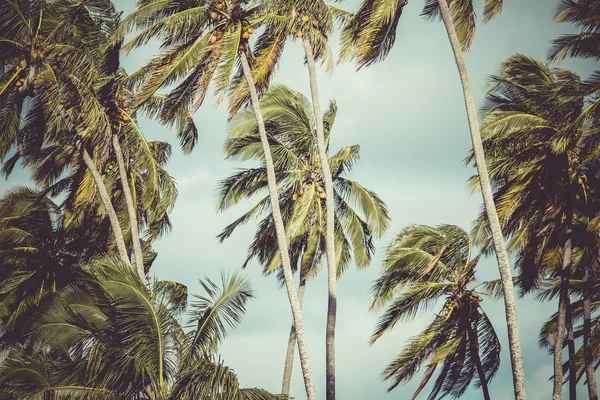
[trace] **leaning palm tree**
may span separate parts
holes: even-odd
[[[311,105],[303,95],[282,85],[270,87],[259,104],[264,116],[270,143],[274,155],[275,173],[277,178],[282,208],[282,214],[289,242],[292,267],[300,271],[299,300],[301,304],[307,280],[317,275],[326,251],[326,193],[320,167],[320,158],[315,138],[316,122]],[[336,279],[346,269],[352,260],[360,268],[369,266],[374,249],[372,240],[383,235],[389,223],[389,216],[385,204],[375,193],[346,177],[359,156],[359,146],[347,146],[340,149],[327,160],[332,167],[336,218],[335,235],[335,245],[337,254]],[[247,212],[224,229],[219,238],[223,240],[229,237],[237,227],[254,218],[262,217],[251,245],[244,266],[255,257],[262,265],[266,275],[277,271],[281,261],[276,243],[273,219],[267,197],[263,198]],[[265,166],[244,169],[223,180],[219,189],[219,210],[223,211],[246,199],[264,192],[268,186],[266,179]],[[227,158],[264,161],[255,120],[249,111],[243,111],[234,119],[226,149]],[[289,391],[296,334],[292,325],[286,358],[282,388],[282,394],[288,395]],[[337,112],[337,108],[333,100],[322,117],[325,127],[325,139],[327,148]]]
[[[115,41],[119,41],[134,28],[144,29],[124,47],[126,51],[143,44],[153,37],[162,41],[163,53],[133,75],[141,78],[136,107],[144,103],[159,89],[182,79],[180,84],[170,94],[166,105],[182,103],[194,110],[201,105],[210,84],[214,84],[220,102],[232,88],[232,75],[238,61],[242,70],[236,77],[246,79],[249,89],[252,109],[256,119],[263,149],[272,207],[284,278],[294,322],[298,336],[298,343],[307,396],[311,400],[317,398],[310,368],[300,307],[294,285],[287,240],[279,203],[273,160],[254,82],[250,63],[254,57],[249,44],[250,37],[263,21],[277,16],[261,14],[260,4],[255,1],[212,1],[193,3],[179,0],[171,2],[156,2],[140,1],[138,10],[126,18],[113,36]]]
[[[206,279],[201,282],[206,294],[196,296],[187,313],[196,328],[186,333],[180,323],[180,317],[186,309],[188,301],[187,287],[175,282],[155,281],[149,292],[132,269],[115,259],[100,259],[92,264],[87,276],[57,292],[54,299],[31,318],[23,333],[31,347],[15,345],[1,365],[0,391],[21,399],[32,399],[42,397],[78,399],[124,399],[128,398],[160,400],[229,398],[267,400],[280,398],[261,389],[240,389],[236,374],[219,362],[216,356],[219,344],[226,335],[226,326],[234,327],[239,324],[248,300],[252,297],[252,289],[247,279],[240,275],[222,276],[222,287]]]
[[[474,380],[482,390],[484,399],[491,399],[488,384],[499,368],[501,347],[493,326],[481,306],[482,299],[473,286],[479,255],[472,258],[472,245],[468,234],[458,226],[444,225],[436,227],[414,225],[402,229],[388,248],[380,277],[373,284],[373,309],[387,307],[380,319],[372,339],[373,343],[400,322],[408,321],[443,300],[444,305],[424,331],[410,339],[404,350],[386,369],[383,375],[385,380],[392,379],[393,383],[389,390],[411,379],[425,364],[427,369],[412,399],[416,398],[434,376],[436,369],[441,368],[428,399],[435,399],[447,396],[460,397]]]
[[[62,142],[73,153],[77,152],[90,172],[110,221],[119,255],[125,263],[129,260],[120,225],[97,165],[91,154],[91,147],[103,142],[101,133],[110,127],[96,103],[90,98],[88,90],[97,78],[97,54],[94,50],[98,48],[99,40],[95,22],[85,7],[68,1],[44,2],[20,0],[15,2],[4,2],[0,7],[0,41],[2,72],[2,83],[0,87],[0,161],[4,161],[9,152],[16,147],[18,151],[6,162],[5,169],[10,170],[24,153],[39,153],[44,145],[50,141]],[[90,117],[78,120],[65,109],[66,104],[76,100]],[[101,159],[106,155],[100,154],[97,158]]]
[[[441,17],[446,29],[456,62],[461,82],[473,147],[475,153],[477,170],[480,178],[480,186],[487,217],[491,225],[494,248],[502,281],[515,393],[517,399],[521,400],[526,398],[524,371],[519,335],[516,301],[511,271],[501,228],[493,198],[478,122],[477,111],[474,103],[472,90],[463,52],[468,50],[473,40],[475,28],[475,14],[472,0],[459,1],[435,0],[426,0],[423,14],[429,18]],[[396,29],[407,0],[392,0],[376,1],[366,0],[361,5],[354,17],[347,24],[342,34],[341,58],[355,60],[359,68],[368,66],[385,58],[393,46],[396,35]],[[484,5],[484,22],[488,21],[501,12],[503,0],[485,0]]]
[[[572,269],[573,224],[588,208],[588,175],[595,175],[592,162],[598,143],[594,129],[590,129],[584,110],[584,95],[580,78],[571,71],[550,67],[542,62],[523,55],[515,55],[502,64],[501,74],[490,78],[493,84],[486,99],[485,114],[482,124],[486,154],[490,167],[490,177],[495,185],[495,198],[504,233],[512,237],[509,249],[517,255],[516,267],[522,271],[520,283],[525,292],[534,289],[539,278],[551,271],[542,260],[556,248],[563,249],[560,269],[561,287],[554,355],[554,398],[560,398],[562,389],[562,349],[569,299],[569,282]],[[489,244],[490,228],[484,213],[474,229],[478,242]],[[477,177],[471,182],[474,187],[478,184]]]

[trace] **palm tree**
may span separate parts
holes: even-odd
[[[414,225],[401,229],[387,250],[381,274],[373,286],[373,309],[387,307],[370,341],[374,342],[400,322],[411,320],[420,312],[430,309],[439,299],[444,299],[444,306],[422,333],[411,338],[402,352],[386,369],[383,375],[384,380],[393,379],[391,390],[412,378],[425,363],[427,369],[412,399],[416,398],[431,379],[439,365],[441,369],[428,399],[442,398],[448,395],[459,398],[474,380],[481,389],[486,400],[490,399],[488,384],[499,368],[501,347],[493,327],[481,306],[482,299],[473,286],[475,279],[475,269],[480,256],[471,257],[472,249],[469,235],[459,227],[445,224],[437,227]]]
[[[594,131],[589,129],[584,112],[584,95],[579,77],[570,71],[556,68],[552,69],[540,61],[521,55],[515,55],[502,64],[501,75],[491,77],[493,84],[487,96],[483,122],[484,146],[490,167],[490,176],[495,185],[495,198],[504,233],[512,237],[509,249],[517,254],[516,266],[521,270],[520,284],[525,293],[535,288],[543,274],[554,272],[546,259],[557,247],[563,252],[560,267],[561,284],[554,358],[554,398],[560,398],[562,389],[562,353],[568,303],[573,249],[573,225],[587,207],[587,176],[595,174],[588,165],[597,147]],[[490,228],[483,214],[473,231],[479,243],[489,244]],[[471,184],[477,185],[476,177]]]
[[[480,180],[480,186],[487,217],[491,225],[494,248],[502,281],[515,393],[517,400],[526,400],[525,380],[519,334],[515,295],[511,271],[500,224],[494,202],[485,159],[471,85],[463,53],[468,50],[473,40],[475,28],[475,13],[472,1],[426,0],[423,14],[429,18],[441,17],[446,29],[456,62],[461,82],[473,147],[475,151],[476,165]],[[408,0],[394,0],[376,1],[366,0],[361,5],[354,17],[349,20],[342,34],[341,58],[355,60],[359,68],[368,66],[385,58],[393,46],[396,34],[396,27]],[[503,0],[486,0],[484,4],[484,22],[488,21],[501,12]]]
[[[599,12],[596,0],[564,0],[560,1],[555,14],[555,22],[562,23],[568,22],[576,25],[582,32],[574,34],[565,34],[560,36],[552,42],[552,46],[549,52],[549,58],[556,61],[562,61],[565,57],[588,58],[598,61],[600,57],[600,37],[598,34],[598,18]]]
[[[143,44],[153,36],[162,41],[163,53],[133,76],[143,77],[136,105],[141,105],[159,89],[183,78],[181,83],[172,91],[166,101],[167,107],[178,103],[195,110],[201,105],[209,85],[213,82],[220,102],[235,84],[236,80],[245,79],[248,84],[252,108],[256,118],[264,154],[271,201],[286,288],[298,337],[298,343],[307,396],[311,400],[316,398],[303,328],[301,312],[293,280],[287,241],[279,204],[274,166],[262,115],[258,103],[258,94],[253,78],[250,63],[253,57],[249,44],[250,37],[263,21],[274,15],[262,15],[259,2],[249,2],[237,0],[227,1],[216,0],[208,2],[190,3],[186,1],[177,1],[166,3],[141,1],[139,8],[125,19],[113,37],[117,43],[126,34],[138,26],[144,30],[124,47],[126,51]],[[239,60],[241,69],[232,83],[232,75]]]
[[[79,275],[77,266],[97,255],[100,249],[105,249],[108,232],[98,224],[98,219],[90,220],[76,228],[70,228],[65,225],[64,214],[56,204],[38,191],[23,187],[18,187],[8,192],[0,201],[0,291],[0,325],[2,329],[0,341],[4,344],[13,340],[20,340],[20,334],[24,324],[31,313],[48,295],[72,283]]]
[[[561,61],[567,57],[574,57],[599,60],[600,56],[598,46],[600,42],[598,17],[600,12],[597,1],[591,0],[565,0],[560,2],[555,15],[555,21],[559,23],[568,22],[574,24],[581,30],[579,33],[562,35],[554,40],[549,55],[550,60]],[[585,316],[584,331],[585,367],[590,398],[598,399],[598,392],[593,363],[593,352],[591,346],[592,335],[591,328],[591,307],[590,298],[592,294],[589,290],[590,284],[587,280],[590,276],[589,270],[583,275],[586,277],[583,307]],[[595,71],[586,84],[586,93],[592,95],[593,100],[585,112],[585,113],[593,117],[597,125],[598,107],[600,103],[597,97],[600,87],[600,71]]]
[[[336,256],[334,191],[333,176],[328,160],[324,123],[321,110],[316,73],[316,58],[321,58],[324,63],[330,64],[332,59],[327,41],[327,37],[333,32],[333,21],[342,18],[347,15],[337,8],[328,6],[324,1],[276,1],[273,8],[283,15],[289,16],[286,26],[274,29],[301,39],[305,52],[310,82],[311,101],[315,118],[315,128],[317,147],[323,180],[326,206],[326,233],[325,237],[328,266],[328,305],[326,331],[326,398],[332,400],[336,399],[335,390],[335,331],[337,311],[337,265]]]
[[[44,397],[78,399],[123,399],[127,398],[150,399],[210,399],[223,396],[229,398],[267,400],[280,398],[261,389],[240,389],[235,374],[216,359],[216,350],[226,334],[226,326],[234,327],[239,324],[248,300],[252,297],[252,288],[247,279],[240,275],[222,276],[222,287],[205,278],[201,283],[206,293],[196,297],[187,314],[196,328],[185,334],[178,317],[186,310],[188,299],[187,288],[179,283],[167,281],[155,281],[149,292],[132,269],[115,259],[100,259],[92,264],[87,277],[58,291],[54,299],[32,317],[30,323],[23,332],[33,347],[14,346],[1,366],[0,391],[21,399]]]
[[[7,162],[10,171],[24,151],[39,151],[45,143],[55,140],[74,143],[72,151],[79,151],[81,158],[90,172],[110,221],[118,251],[124,262],[129,262],[121,228],[116,213],[97,167],[89,152],[89,143],[102,143],[101,133],[109,129],[108,121],[102,117],[96,104],[86,96],[96,77],[95,56],[93,49],[97,48],[98,40],[96,27],[86,7],[66,1],[52,2],[32,2],[28,0],[21,0],[14,2],[5,2],[0,6],[1,18],[0,44],[2,52],[3,80],[0,90],[0,121],[1,141],[0,162],[4,160],[11,149],[16,146],[18,150]],[[78,97],[90,118],[77,121],[65,111],[68,96],[70,101]],[[72,142],[65,140],[65,136],[73,136]],[[26,101],[33,105],[25,108]],[[33,135],[23,139],[24,134]]]
[[[325,216],[327,205],[323,200],[326,196],[320,169],[320,160],[314,134],[316,122],[311,105],[303,95],[282,85],[270,87],[260,103],[274,156],[275,172],[278,183],[283,217],[289,242],[292,267],[300,271],[299,296],[300,306],[307,280],[315,276],[320,268],[323,256],[326,252]],[[345,177],[359,157],[359,146],[345,146],[330,157],[328,163],[332,166],[333,176],[336,221],[335,244],[337,254],[336,279],[347,268],[352,259],[359,268],[369,266],[374,249],[372,237],[381,237],[390,222],[386,206],[378,196],[358,183]],[[276,244],[273,217],[268,206],[268,197],[264,197],[247,212],[224,229],[219,238],[223,240],[229,237],[237,227],[254,218],[262,217],[251,245],[244,266],[255,257],[264,267],[264,273],[268,275],[278,270],[280,258]],[[242,170],[222,181],[219,188],[219,210],[223,211],[246,199],[263,192],[267,187],[265,168],[261,167]],[[235,118],[226,147],[227,158],[264,161],[255,120],[250,111],[243,111]],[[291,377],[296,334],[292,325],[288,345],[281,393],[288,396]],[[322,117],[325,127],[325,139],[328,146],[338,107],[332,101]],[[357,209],[366,217],[361,218]]]

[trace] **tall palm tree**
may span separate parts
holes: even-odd
[[[562,389],[562,352],[569,297],[570,277],[572,269],[573,225],[587,206],[587,180],[590,156],[596,149],[597,141],[585,118],[582,84],[578,76],[570,71],[556,68],[552,69],[540,61],[521,55],[515,55],[502,64],[501,75],[491,77],[493,84],[487,96],[483,122],[484,146],[490,167],[490,176],[495,185],[495,198],[505,234],[513,237],[508,248],[517,254],[517,268],[521,269],[520,283],[525,293],[534,288],[545,273],[553,272],[545,258],[557,247],[563,252],[560,267],[561,287],[554,358],[554,398],[560,398]],[[489,244],[490,228],[483,214],[474,230],[477,241]],[[471,184],[477,185],[476,177]]]
[[[197,328],[185,333],[180,323],[180,315],[185,312],[188,300],[187,288],[175,282],[155,281],[150,292],[129,267],[113,259],[101,259],[92,264],[87,277],[58,291],[54,299],[32,317],[23,334],[33,346],[29,348],[18,345],[14,346],[1,366],[0,391],[15,398],[28,399],[49,396],[53,398],[86,399],[208,399],[216,396],[229,398],[267,400],[280,398],[261,389],[240,389],[235,374],[216,359],[216,350],[226,334],[226,326],[234,327],[239,324],[248,300],[252,297],[252,289],[247,279],[240,275],[222,276],[221,287],[207,279],[201,282],[206,293],[195,298],[187,313]]]
[[[317,125],[312,106],[303,95],[284,86],[279,85],[270,87],[260,102],[274,156],[275,172],[278,183],[283,217],[290,246],[292,268],[300,270],[299,297],[300,304],[307,280],[315,276],[319,270],[326,251],[326,208],[324,184],[320,169],[320,160],[314,133]],[[369,266],[374,249],[372,238],[380,237],[388,227],[389,217],[386,206],[378,196],[358,183],[345,177],[359,157],[359,146],[348,146],[342,148],[330,157],[328,162],[332,167],[336,216],[335,245],[337,254],[336,279],[347,268],[352,259],[359,268]],[[278,270],[280,259],[276,244],[272,212],[268,206],[268,197],[264,197],[246,213],[224,229],[219,238],[223,240],[229,237],[237,227],[247,222],[252,218],[263,217],[259,223],[244,266],[255,257],[264,267],[264,274],[270,274]],[[265,168],[261,167],[242,170],[222,181],[219,190],[219,211],[228,209],[244,199],[253,197],[267,188]],[[226,147],[227,158],[243,160],[264,160],[255,120],[250,112],[244,110],[235,118]],[[288,395],[289,391],[296,334],[292,325],[286,356],[282,394]],[[337,108],[333,100],[322,117],[325,127],[325,137],[327,148],[337,112]]]
[[[334,188],[332,171],[328,161],[324,122],[322,116],[316,71],[316,59],[320,57],[330,70],[332,60],[327,40],[333,29],[333,22],[337,19],[342,18],[347,15],[337,8],[329,6],[323,1],[276,1],[272,8],[281,14],[290,17],[284,27],[274,28],[293,37],[301,38],[306,57],[310,83],[311,100],[315,119],[315,130],[317,147],[324,186],[326,209],[326,233],[325,237],[328,268],[328,305],[326,331],[326,399],[331,400],[336,399],[335,390],[335,331],[337,311],[337,269],[335,235],[335,228]]]
[[[600,9],[596,0],[564,0],[559,3],[555,16],[555,21],[559,23],[569,22],[575,25],[580,29],[579,33],[562,35],[555,39],[549,53],[549,59],[556,61],[561,61],[567,57],[574,57],[592,59],[597,62],[600,58],[600,52],[597,47],[600,42],[599,30],[600,26],[599,21]],[[587,345],[584,353],[585,357],[585,367],[590,398],[598,399],[598,392],[593,363],[593,352],[591,346],[592,335],[591,328],[591,304],[590,299],[592,294],[589,290],[590,284],[588,280],[590,276],[589,271],[585,270],[589,273],[583,273],[586,278],[583,307],[585,312],[584,341]],[[586,93],[592,95],[593,100],[586,111],[594,120],[597,125],[600,102],[597,95],[600,90],[600,71],[595,71],[586,84]]]
[[[255,115],[263,148],[271,201],[286,287],[297,335],[301,362],[307,395],[310,400],[316,399],[316,394],[310,368],[301,312],[293,279],[287,240],[279,203],[272,156],[264,123],[258,101],[258,93],[254,82],[250,63],[254,57],[249,45],[250,37],[263,21],[276,16],[261,14],[260,2],[254,1],[210,1],[189,2],[180,0],[167,3],[141,0],[137,10],[126,18],[113,36],[115,41],[122,40],[123,36],[137,27],[144,29],[124,47],[126,51],[143,44],[152,37],[160,39],[165,51],[134,75],[141,77],[141,88],[138,95],[137,105],[141,105],[160,88],[181,80],[180,84],[171,92],[167,101],[167,108],[173,104],[182,103],[194,110],[201,105],[210,84],[214,83],[219,103],[232,89],[232,75],[238,61],[241,67],[234,81],[245,79],[249,88],[252,109]]]
[[[480,178],[480,186],[487,217],[490,221],[495,252],[502,281],[515,393],[517,399],[524,400],[526,396],[524,372],[519,334],[515,293],[509,261],[501,228],[493,198],[478,122],[477,111],[474,103],[471,85],[463,52],[468,50],[473,40],[475,28],[475,14],[472,0],[460,1],[434,0],[426,0],[423,14],[429,18],[441,17],[445,27],[452,48],[461,82],[473,147],[475,153],[477,170]],[[404,0],[390,0],[378,1],[366,0],[361,5],[354,17],[349,20],[342,34],[341,58],[355,60],[359,68],[368,66],[385,58],[394,44],[398,22],[408,1]],[[486,0],[484,4],[484,22],[488,21],[501,12],[503,0]]]
[[[398,322],[409,321],[420,312],[430,309],[439,300],[444,299],[444,306],[422,333],[411,338],[403,351],[386,369],[383,375],[384,379],[392,379],[393,383],[389,390],[411,379],[425,363],[427,369],[412,399],[417,397],[434,375],[437,368],[442,367],[430,394],[429,399],[443,398],[448,395],[460,397],[473,381],[481,388],[485,399],[491,399],[488,384],[499,368],[501,347],[493,327],[481,306],[482,299],[473,287],[476,266],[480,256],[473,257],[470,236],[458,226],[446,225],[435,227],[415,225],[402,229],[388,248],[380,277],[373,284],[373,309],[387,307],[370,341],[374,342],[386,332],[392,330]]]
[[[20,0],[15,2],[5,2],[0,6],[1,18],[0,44],[2,52],[3,80],[0,90],[1,109],[0,114],[1,141],[0,162],[4,160],[13,147],[19,148],[16,154],[7,161],[10,169],[22,154],[23,147],[29,147],[28,151],[38,151],[48,141],[58,140],[64,143],[74,143],[71,151],[78,151],[82,160],[90,171],[111,224],[118,252],[124,262],[129,262],[121,228],[115,211],[96,164],[89,153],[91,143],[97,144],[102,142],[101,133],[110,128],[95,102],[87,98],[87,92],[97,77],[95,50],[99,43],[95,23],[85,7],[66,0],[55,2]],[[90,117],[78,121],[64,109],[67,102],[79,97],[82,106]],[[72,141],[65,140],[65,136],[72,136]],[[31,106],[25,108],[26,98]],[[23,114],[28,124],[23,124]],[[22,138],[25,133],[33,136]]]

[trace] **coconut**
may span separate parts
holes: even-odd
[[[302,37],[303,35],[302,31],[300,30],[298,30],[296,34],[297,37]]]
[[[323,192],[322,191],[319,195],[319,196],[321,199],[325,199],[326,198],[326,194]]]
[[[220,2],[216,4],[216,8],[220,10],[222,10],[224,8],[224,4],[221,2]]]
[[[247,30],[248,33],[251,34],[255,31],[253,29],[252,27],[248,27]]]
[[[218,14],[216,12],[212,11],[209,14],[209,15],[212,20],[216,20],[218,16]]]
[[[212,44],[216,43],[217,39],[217,37],[213,35],[212,37],[211,35],[210,42]]]
[[[242,35],[242,38],[247,40],[248,38],[249,40],[250,34],[248,32],[244,32]]]

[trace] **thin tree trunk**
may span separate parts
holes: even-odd
[[[252,107],[256,118],[265,158],[265,165],[267,173],[269,191],[278,244],[284,276],[284,280],[287,291],[292,313],[294,325],[296,329],[301,366],[308,400],[316,400],[316,393],[308,357],[308,351],[304,333],[301,310],[295,288],[288,249],[287,239],[285,233],[285,227],[280,210],[275,172],[267,135],[261,111],[260,110],[258,96],[246,54],[242,51],[240,54],[241,63],[245,77],[249,87]]]
[[[565,222],[565,232],[563,250],[563,258],[561,270],[561,282],[557,320],[557,327],[555,335],[554,352],[554,367],[553,390],[553,400],[561,400],[563,378],[562,365],[567,308],[569,302],[569,292],[570,274],[572,259],[572,209],[569,207],[566,213]]]
[[[323,175],[326,198],[326,252],[328,267],[328,303],[326,333],[326,400],[335,400],[336,396],[335,373],[335,338],[337,307],[337,265],[335,251],[335,217],[333,184],[331,171],[329,166],[325,142],[323,118],[321,109],[317,82],[315,61],[312,47],[308,38],[304,36],[303,43],[306,54],[309,73],[312,103],[316,121],[316,131],[318,152]]]
[[[574,329],[572,317],[572,306],[570,302],[567,305],[567,313],[566,317],[567,331],[567,337],[569,372],[569,400],[576,400],[577,396],[577,392],[576,388],[577,382],[576,356],[576,352],[574,338]]]
[[[84,163],[90,172],[98,190],[102,202],[110,222],[116,244],[121,260],[130,266],[130,262],[123,235],[116,212],[111,202],[110,197],[101,176],[89,154],[80,142],[79,146],[82,150]]]
[[[479,342],[477,333],[471,324],[469,327],[469,334],[471,337],[471,341],[473,344],[471,348],[472,356],[475,360],[477,373],[481,384],[481,388],[484,396],[484,400],[492,400],[489,393],[488,382],[484,372],[479,353]]]
[[[115,210],[113,206],[106,188],[101,176],[89,154],[78,137],[75,146],[82,152],[82,156],[84,163],[90,172],[97,188],[102,202],[110,222],[119,255],[122,261],[128,265],[131,265],[129,258],[120,224]],[[77,138],[78,135],[70,118],[65,109],[61,106],[59,106],[59,112],[68,130],[74,133]]]
[[[499,219],[494,202],[492,190],[488,174],[476,109],[469,77],[463,54],[446,0],[438,0],[440,11],[454,55],[461,81],[474,152],[485,209],[492,233],[492,237],[502,283],[506,317],[515,396],[516,400],[526,400],[526,395],[525,381],[516,305],[516,299],[511,270]]]
[[[587,263],[584,266],[582,283],[583,289],[583,308],[584,320],[583,324],[584,344],[584,362],[589,396],[590,400],[598,400],[598,391],[594,368],[594,359],[591,340],[591,321],[590,278],[590,269]]]
[[[282,388],[281,395],[289,396],[293,366],[294,356],[296,346],[297,338],[296,332],[293,322],[292,324],[289,337],[287,350],[286,355]],[[301,275],[298,291],[298,301],[301,308],[302,308],[304,294],[306,285],[306,282]]]
[[[126,203],[128,214],[135,258],[135,267],[140,278],[143,283],[146,277],[145,274],[143,259],[143,254],[139,235],[138,222],[132,195],[131,189],[130,189],[128,176],[124,159],[118,136],[113,133],[112,141],[113,147],[117,161],[122,188]]]

